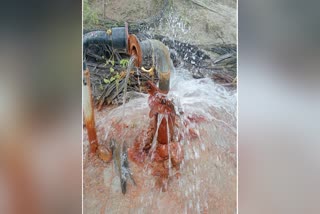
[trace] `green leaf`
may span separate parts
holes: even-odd
[[[114,68],[112,67],[110,67],[110,73],[113,73],[114,72]]]
[[[129,62],[129,60],[127,59],[121,59],[120,61],[120,65],[123,67],[127,67],[127,66]]]
[[[110,82],[113,82],[116,78],[115,77],[111,77],[110,80]]]
[[[118,72],[115,76],[116,79],[121,79],[121,77]]]
[[[104,79],[104,82],[107,84],[111,83],[110,82],[110,80],[106,79]]]

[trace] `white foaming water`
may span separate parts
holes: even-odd
[[[172,183],[168,183],[168,192],[164,193],[160,192],[154,186],[154,182],[147,165],[152,159],[152,152],[141,171],[136,171],[133,177],[140,177],[140,182],[145,182],[140,186],[133,186],[134,191],[140,188],[143,193],[137,196],[136,203],[138,203],[139,210],[147,210],[151,207],[161,210],[167,202],[165,198],[175,194],[177,198],[170,202],[172,207],[177,206],[183,207],[189,213],[201,213],[209,209],[213,202],[216,203],[226,200],[232,203],[235,201],[236,187],[235,179],[236,171],[235,153],[231,153],[229,148],[236,147],[236,110],[237,102],[236,91],[230,91],[208,79],[193,79],[187,70],[178,68],[175,72],[171,73],[170,90],[167,96],[173,101],[179,122],[178,133],[182,134],[182,139],[180,143],[184,157],[180,167],[181,177]],[[106,117],[98,118],[97,125],[103,126],[106,135],[105,140],[113,132],[117,132],[112,125],[112,121],[121,121],[125,110],[125,116],[122,121],[126,123],[126,127],[119,134],[128,144],[129,149],[137,136],[148,129],[150,120],[149,116],[148,95],[135,92],[128,92],[128,97],[136,97],[130,99],[125,108],[120,106],[108,112]],[[155,150],[158,129],[161,121],[166,115],[158,115],[158,121],[155,139],[153,139],[151,151]],[[191,127],[199,137],[189,139]],[[198,117],[206,120],[196,121]],[[170,171],[170,175],[174,176],[173,171]],[[169,169],[172,163],[168,161]],[[194,117],[195,121],[189,119]],[[130,189],[127,194],[131,194]]]
[[[158,34],[165,35],[170,38],[182,40],[185,42],[188,42],[186,37],[183,35],[187,35],[190,32],[191,28],[188,23],[179,16],[175,11],[171,10],[170,10],[166,17],[162,17],[160,20],[158,25],[153,28],[149,28],[148,33],[151,34]],[[169,28],[167,27],[170,26]]]
[[[224,87],[214,83],[212,80],[207,78],[203,79],[194,79],[188,71],[184,69],[180,69],[175,72],[171,74],[170,86],[171,85],[168,97],[174,100],[176,107],[184,112],[184,115],[192,116],[203,116],[208,120],[226,124],[231,130],[235,131],[236,117],[236,112],[237,100],[236,93],[231,91],[227,91]]]
[[[164,116],[165,115],[159,114],[158,113],[157,125],[154,137],[153,136],[152,145],[150,150],[151,156],[151,161],[152,161],[154,157],[154,153],[156,148],[158,135],[159,128],[161,123]]]
[[[224,87],[214,83],[211,79],[193,79],[187,70],[183,69],[179,69],[171,73],[170,90],[167,96],[173,101],[181,125],[178,132],[184,136],[189,134],[189,128],[192,128],[201,141],[208,141],[202,137],[198,123],[193,121],[198,119],[204,121],[211,126],[206,129],[211,131],[208,134],[210,138],[214,138],[216,144],[224,145],[228,144],[228,140],[222,133],[236,135],[236,116],[237,99],[235,91],[227,91]],[[105,141],[112,130],[111,121],[117,120],[118,121],[123,119],[126,124],[134,123],[136,130],[149,127],[149,116],[148,95],[136,92],[129,92],[140,96],[129,101],[129,102],[110,111],[107,116],[98,121],[97,124],[103,124],[105,134]],[[193,156],[198,157],[198,151],[203,151],[207,148],[206,143],[202,143],[199,148],[192,150],[195,151]],[[156,146],[156,138],[153,140],[152,147]],[[163,115],[160,115],[158,122],[162,121]],[[190,142],[186,140],[182,144]],[[186,128],[185,122],[189,123]],[[132,142],[135,139],[131,138]]]

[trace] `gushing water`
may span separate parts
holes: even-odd
[[[216,84],[210,79],[193,79],[191,75],[185,69],[180,69],[171,75],[171,87],[169,92],[168,97],[176,101],[177,112],[183,112],[182,118],[186,120],[188,116],[202,117],[209,121],[211,121],[230,129],[234,134],[236,131],[236,113],[237,99],[235,91],[228,91],[222,86]]]
[[[223,86],[217,85],[210,79],[194,79],[188,70],[178,68],[174,70],[166,47],[155,41],[149,41],[144,43],[151,46],[153,60],[156,66],[156,70],[171,71],[170,88],[167,98],[173,101],[174,106],[177,117],[178,125],[175,136],[170,136],[169,125],[169,120],[167,115],[158,114],[157,122],[149,153],[142,169],[131,163],[133,176],[137,182],[137,186],[127,193],[126,198],[129,204],[135,204],[134,211],[138,212],[144,212],[151,209],[160,212],[164,207],[173,212],[197,213],[210,212],[210,206],[223,203],[236,203],[236,198],[232,197],[236,194],[236,156],[235,152],[236,144],[236,113],[237,99],[235,91],[226,90]],[[104,128],[106,143],[116,132],[120,142],[126,142],[129,149],[134,146],[135,139],[141,135],[145,135],[150,123],[148,100],[148,95],[135,92],[127,92],[127,85],[129,77],[135,58],[130,58],[125,83],[123,105],[112,110],[104,117],[97,121],[97,125]],[[163,193],[155,188],[155,180],[147,166],[152,163],[157,145],[158,134],[160,125],[163,120],[166,120],[168,142],[173,138],[183,148],[177,152],[184,152],[184,158],[180,166],[180,179],[174,179],[174,174],[172,170],[171,153],[172,148],[169,142],[167,148],[169,157],[166,163],[169,173],[168,191]],[[115,125],[114,121],[120,121],[121,130]],[[132,98],[126,103],[128,93]],[[127,176],[132,174],[122,169]],[[112,208],[112,203],[106,205]],[[146,144],[141,141],[142,146]]]
[[[171,173],[172,169],[171,158],[170,147],[171,143],[170,145],[170,138],[171,140],[170,136],[169,123],[168,125],[169,121],[168,115],[165,115],[166,122],[167,132],[167,141],[169,142],[168,145],[168,153],[169,159],[168,157],[168,162],[169,176],[170,176],[173,174]]]
[[[176,209],[177,203],[182,208],[181,212],[192,213],[201,213],[208,210],[215,203],[224,203],[229,200],[236,201],[233,197],[236,193],[236,155],[235,151],[236,145],[236,109],[237,103],[236,92],[228,90],[221,86],[216,84],[210,79],[193,79],[187,70],[178,67],[175,72],[171,74],[170,90],[168,94],[168,98],[173,100],[180,125],[177,132],[183,136],[180,143],[184,151],[184,159],[180,167],[181,178],[169,183],[167,193],[160,192],[154,188],[154,179],[144,167],[139,171],[138,167],[134,168],[133,173],[133,177],[138,183],[136,187],[132,187],[132,191],[141,191],[140,195],[133,196],[130,200],[134,200],[138,207],[135,208],[136,212],[148,210],[151,206],[156,210],[161,210],[165,206],[172,210]],[[135,92],[129,92],[130,96],[133,94],[138,98],[131,99],[126,105],[125,120],[123,121],[129,129],[130,136],[124,137],[120,132],[119,135],[125,138],[129,148],[133,146],[134,140],[142,131],[148,129],[150,119],[148,115],[149,110],[148,101],[148,95]],[[105,133],[115,131],[111,122],[123,117],[124,108],[121,106],[110,111],[106,117],[100,119],[96,124],[105,126]],[[150,148],[151,154],[155,151],[159,126],[163,119],[167,119],[165,115],[158,114],[157,129]],[[190,129],[192,129],[196,137],[190,138]],[[125,197],[130,197],[130,190]],[[168,162],[169,168],[173,163]],[[146,162],[151,163],[152,158]],[[174,174],[170,171],[170,177]],[[171,148],[168,147],[169,155]]]
[[[152,144],[150,152],[151,154],[151,161],[152,161],[154,157],[154,153],[157,145],[157,141],[159,130],[160,125],[164,117],[164,115],[160,114],[156,117],[158,117],[157,120],[157,122],[156,131],[152,141]]]

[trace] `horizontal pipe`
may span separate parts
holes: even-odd
[[[87,33],[83,36],[83,49],[84,51],[88,48],[90,44],[98,44],[98,45],[102,44],[106,44],[119,52],[127,52],[128,46],[128,28],[127,26],[125,27],[118,27],[112,28],[106,31],[94,31]]]

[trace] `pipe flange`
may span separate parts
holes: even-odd
[[[140,45],[140,44],[137,38],[134,34],[130,34],[128,37],[128,53],[132,56],[134,55],[136,57],[135,64],[136,67],[141,67],[142,63],[142,51]]]

